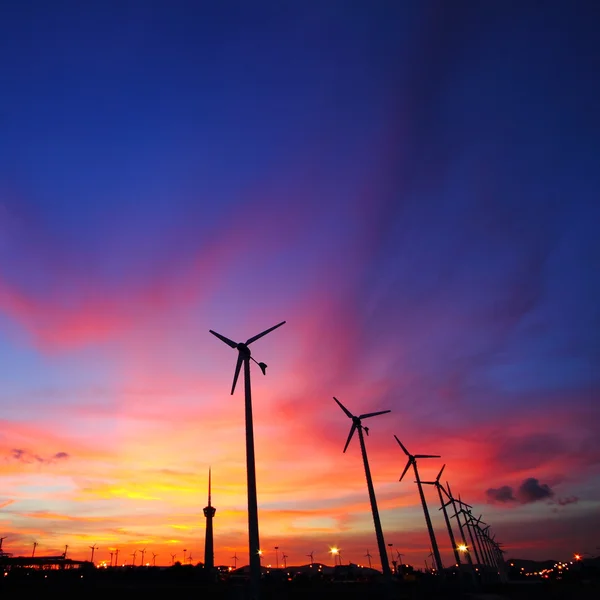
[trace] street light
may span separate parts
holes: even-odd
[[[338,548],[334,547],[330,549],[330,553],[333,555],[334,559],[334,566],[338,565],[337,564],[337,556],[338,556],[340,552]]]

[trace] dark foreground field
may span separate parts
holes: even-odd
[[[519,582],[469,589],[432,578],[408,583],[396,581],[391,589],[379,583],[334,581],[274,582],[263,582],[261,593],[262,600],[330,600],[335,597],[350,600],[595,600],[600,600],[600,583],[591,581],[565,582]],[[0,598],[59,598],[63,599],[118,598],[164,598],[168,600],[179,598],[192,598],[200,600],[246,600],[249,596],[247,587],[243,584],[230,582],[209,583],[190,577],[174,578],[170,577],[114,576],[103,573],[80,574],[76,573],[30,572],[4,577],[0,582]]]

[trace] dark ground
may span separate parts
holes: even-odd
[[[451,600],[600,600],[600,584],[596,582],[515,582],[503,585],[485,587],[479,590],[465,590],[453,585],[444,585],[434,578],[429,581],[420,581],[411,583],[395,582],[391,597],[387,595],[384,587],[378,583],[330,581],[313,582],[263,583],[261,600],[328,600],[339,598],[350,600]],[[242,584],[227,582],[211,584],[192,578],[164,578],[135,576],[121,577],[90,575],[82,576],[78,573],[36,572],[3,577],[0,583],[0,598],[59,598],[63,599],[126,598],[188,598],[212,600],[246,600],[248,596],[246,587]]]

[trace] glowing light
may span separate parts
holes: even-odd
[[[263,555],[263,551],[259,549],[258,551],[258,555],[261,556]]]
[[[334,547],[330,549],[330,553],[333,555],[335,555],[339,554],[339,549]]]
[[[460,544],[457,548],[460,552],[464,552],[463,553],[468,551],[468,546],[464,544]]]
[[[574,557],[576,560],[580,560],[581,559],[581,555],[577,554],[575,554]]]

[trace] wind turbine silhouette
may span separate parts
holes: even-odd
[[[35,555],[36,547],[37,547],[38,543],[39,542],[35,541],[33,542],[32,559]]]
[[[408,460],[403,472],[399,480],[401,481],[412,464],[421,500],[427,526],[432,546],[437,569],[440,573],[443,569],[440,555],[425,498],[418,471],[416,459],[421,458],[439,458],[439,455],[411,455],[396,435],[393,436],[408,458]]]
[[[91,561],[93,564],[94,560],[94,555],[96,548],[97,550],[97,546],[95,543],[94,545],[89,547],[91,550]]]
[[[368,558],[369,566],[369,568],[372,568],[372,562],[371,560],[372,556],[370,554],[369,550],[367,548],[367,554],[364,556]]]
[[[310,557],[311,561],[311,567],[314,563],[314,558],[313,560],[314,551],[310,551],[312,552],[306,555],[306,556]]]
[[[132,562],[132,566],[135,566],[135,562],[137,551],[136,549],[131,555],[133,559]]]
[[[250,360],[254,361],[260,368],[263,374],[266,375],[267,364],[255,360],[251,355],[249,346],[256,341],[287,322],[284,321],[250,338],[244,343],[237,343],[210,329],[211,333],[233,349],[238,350],[238,355],[231,392],[233,396],[242,365],[244,365],[245,402],[246,442],[247,482],[249,542],[249,549],[250,575],[252,595],[256,600],[259,596],[261,571],[259,549],[260,551],[258,516],[256,482],[254,440],[251,393]]]
[[[156,558],[158,555],[159,554],[152,553],[153,561],[153,565],[155,568],[156,564]]]
[[[176,554],[171,554],[172,561],[172,565],[176,564],[175,563]]]
[[[368,436],[368,428],[362,425],[362,419],[373,417],[391,412],[390,410],[379,411],[375,412],[362,414],[358,416],[354,416],[338,399],[334,397],[335,402],[339,405],[348,418],[352,419],[352,424],[343,452],[345,453],[353,436],[355,431],[358,430],[358,434],[365,472],[373,519],[383,575],[389,578],[391,574],[385,545],[375,494],[364,440],[363,429]]]
[[[450,518],[456,518],[460,534],[467,558],[471,572],[473,577],[473,581],[476,581],[475,573],[472,556],[468,546],[464,531],[456,505],[458,501],[453,497],[449,483],[450,482],[446,482],[446,488],[441,487],[445,494],[449,499],[445,506],[451,505],[454,513]]]
[[[231,557],[234,561],[234,569],[237,569],[237,559],[238,561],[237,552],[236,554],[235,552],[233,557]]]
[[[446,506],[442,494],[442,490],[447,495],[448,495],[445,489],[440,483],[440,478],[444,470],[446,465],[444,464],[436,477],[434,481],[423,481],[423,485],[433,485],[437,490],[440,502],[448,532],[456,563],[456,564],[460,565],[461,561],[448,515],[446,510]]]
[[[118,562],[119,550],[117,547],[115,550],[115,566],[118,566]]]
[[[65,549],[63,555],[63,559],[66,559],[68,547],[70,546],[66,545],[65,544]]]
[[[144,557],[146,550],[146,548],[140,550],[141,556],[141,566],[144,566]]]
[[[284,553],[282,554],[282,558],[284,565],[284,569],[287,569],[287,561],[288,555]]]
[[[114,566],[113,565],[113,558],[114,552],[109,552],[110,556],[110,567]]]

